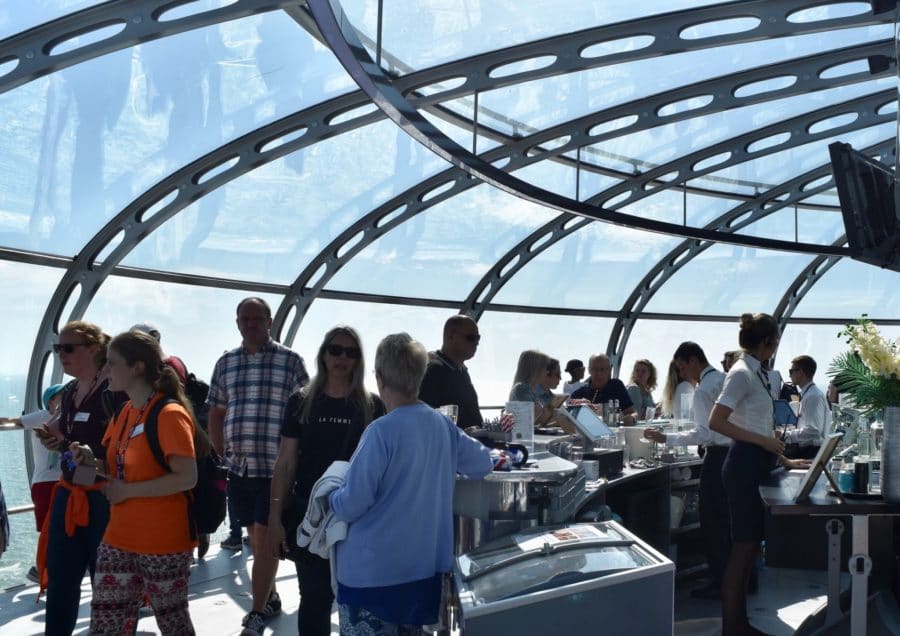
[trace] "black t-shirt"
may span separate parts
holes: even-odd
[[[105,460],[106,452],[101,442],[111,418],[129,398],[124,392],[113,392],[108,390],[108,380],[103,380],[78,408],[75,404],[76,383],[72,382],[67,386],[62,399],[59,425],[62,433],[68,441],[88,445],[97,459]],[[65,480],[71,482],[73,472],[62,461],[62,472]]]
[[[602,389],[596,389],[589,382],[572,393],[570,399],[588,399],[591,403],[598,404],[608,403],[611,400],[618,400],[620,409],[624,411],[633,406],[633,403],[624,384],[618,379],[610,379]]]
[[[463,429],[473,426],[482,427],[483,419],[479,408],[478,397],[467,370],[456,366],[439,351],[429,352],[429,362],[419,392],[419,399],[435,408],[445,405],[454,404],[458,405],[458,426]]]
[[[286,406],[281,432],[282,436],[298,440],[299,457],[295,479],[294,495],[302,501],[307,501],[313,487],[334,460],[348,461],[356,449],[365,427],[362,412],[345,398],[333,398],[320,392],[311,408],[308,418],[301,422],[300,417],[305,399],[299,391],[290,397]],[[372,416],[373,420],[385,414],[385,406],[378,396],[372,395],[374,406]]]

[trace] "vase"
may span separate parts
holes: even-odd
[[[881,475],[882,483],[882,495],[885,500],[891,503],[900,503],[900,406],[889,406],[884,409]]]

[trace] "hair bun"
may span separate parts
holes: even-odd
[[[740,328],[747,328],[751,327],[754,323],[754,317],[752,313],[743,313],[740,317]]]

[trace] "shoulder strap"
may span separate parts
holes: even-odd
[[[158,422],[158,417],[163,407],[171,403],[176,403],[177,401],[169,397],[163,397],[156,402],[150,410],[144,423],[144,432],[147,438],[148,444],[156,462],[169,473],[171,469],[168,464],[159,443]]]

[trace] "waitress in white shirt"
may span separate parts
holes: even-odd
[[[778,464],[785,444],[774,435],[774,405],[771,393],[771,383],[760,361],[772,358],[779,344],[778,324],[771,315],[744,313],[740,320],[739,343],[743,353],[729,371],[719,397],[710,414],[709,423],[711,429],[733,439],[722,469],[723,482],[727,493],[732,542],[732,547],[726,565],[722,589],[723,636],[763,634],[749,623],[746,611],[747,586],[763,534],[763,505],[759,492],[759,485]],[[787,466],[798,467],[803,464],[782,460]]]

